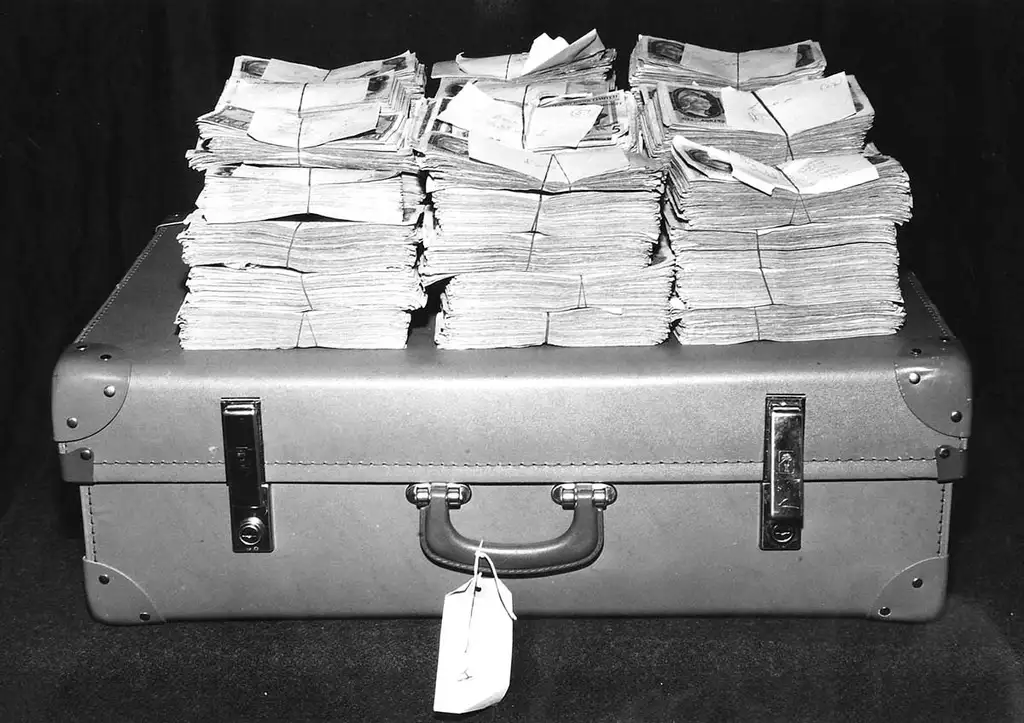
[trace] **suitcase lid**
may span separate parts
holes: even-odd
[[[180,225],[162,225],[129,272],[57,364],[53,377],[52,418],[65,479],[72,482],[209,482],[225,480],[221,399],[235,397],[260,398],[267,482],[663,482],[752,481],[762,478],[766,395],[779,393],[805,396],[804,476],[808,480],[962,478],[971,419],[970,367],[963,350],[911,274],[902,279],[907,321],[898,335],[803,343],[759,342],[728,346],[684,346],[671,339],[654,348],[531,348],[476,351],[438,350],[429,327],[413,329],[406,350],[182,351],[173,320],[185,293],[186,268],[176,239]]]

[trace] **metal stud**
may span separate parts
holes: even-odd
[[[91,449],[82,449],[80,453],[80,458],[86,461],[89,461],[93,459],[93,453]]]
[[[103,392],[106,397],[113,397],[117,391],[113,385],[109,385],[104,388]]]
[[[109,576],[104,574],[105,575],[100,575],[98,576],[98,580],[101,584],[106,585],[110,583],[110,579]]]
[[[923,585],[923,580],[920,578],[914,578],[912,581],[912,586],[915,588],[921,588]]]
[[[909,382],[912,384],[917,384],[921,381],[921,377],[919,373],[915,372],[911,372],[908,376]]]
[[[943,445],[938,448],[937,453],[939,457],[945,459],[951,456],[951,450],[949,446]]]
[[[955,409],[950,415],[950,419],[954,422],[959,422],[962,420],[963,416],[961,412]]]
[[[76,417],[70,417],[66,419],[66,424],[68,427],[73,429],[77,427],[79,423]]]
[[[151,618],[150,614],[147,612],[142,612],[139,616],[140,620],[144,622],[148,622]]]
[[[888,617],[891,613],[891,609],[888,607],[881,607],[878,612],[879,615],[883,617]]]
[[[76,346],[76,350],[80,351],[84,351],[88,348],[88,344],[79,344],[77,345]]]
[[[911,355],[915,357],[919,357],[922,353],[922,350],[919,348],[912,348],[911,351]]]

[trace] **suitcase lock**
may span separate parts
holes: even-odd
[[[270,488],[265,478],[260,399],[256,398],[233,398],[221,400],[221,416],[224,445],[225,471],[229,492],[232,550],[239,553],[268,553],[274,551]]]
[[[787,395],[769,395],[766,400],[765,411],[764,461],[761,496],[760,550],[800,550],[804,502],[803,483],[805,399],[801,396]]]

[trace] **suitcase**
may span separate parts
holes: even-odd
[[[444,594],[465,581],[479,546],[489,552],[513,594],[517,613],[554,616],[727,615],[863,616],[888,621],[923,621],[938,617],[945,602],[952,485],[964,477],[971,410],[970,366],[964,351],[912,275],[903,276],[907,324],[896,336],[817,342],[685,347],[672,340],[653,348],[534,348],[479,351],[436,350],[429,321],[414,327],[406,350],[181,351],[173,320],[185,291],[176,224],[163,224],[114,292],[55,366],[52,391],[53,426],[65,481],[80,487],[84,533],[85,593],[94,618],[113,625],[208,619],[439,616]]]

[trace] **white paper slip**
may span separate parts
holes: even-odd
[[[442,615],[433,709],[438,713],[462,714],[482,709],[500,701],[508,691],[511,671],[514,615],[510,590],[498,579],[493,560],[479,549],[475,558],[473,578],[445,596]],[[483,577],[480,572],[481,558],[490,566],[493,578]]]
[[[573,60],[579,57],[584,57],[601,51],[605,47],[598,36],[597,29],[593,29],[571,44],[565,46],[553,54],[537,63],[529,72],[524,69],[523,74],[545,70]],[[556,45],[558,40],[565,41],[559,38],[553,41]]]
[[[536,107],[531,114],[526,135],[526,148],[533,150],[539,150],[561,148],[576,148],[585,135],[591,130],[603,107],[596,105],[576,105],[574,106]]]
[[[546,33],[541,33],[533,42],[522,70],[523,74],[527,74],[533,71],[543,63],[556,55],[561,51],[568,47],[569,43],[562,37],[552,38]]]
[[[522,147],[522,110],[514,105],[495,100],[476,87],[476,84],[467,84],[447,105],[446,109],[438,115],[438,120],[463,128],[473,134],[484,135],[514,147]]]
[[[469,76],[495,78],[506,80],[514,79],[522,76],[522,69],[526,60],[526,54],[505,55],[479,58],[467,58],[460,52],[456,57],[455,64],[462,73]],[[438,62],[437,66],[442,66],[437,72],[448,72],[446,64]]]
[[[757,91],[757,95],[775,118],[789,135],[837,121],[855,114],[856,110],[854,106],[848,79],[845,73],[838,73],[826,78],[802,81],[774,86]]]
[[[475,133],[471,133],[468,142],[469,156],[474,160],[502,167],[537,179],[545,185],[558,183],[567,184],[571,182],[550,153],[537,153],[512,147]]]
[[[733,168],[732,173],[734,178],[770,196],[775,188],[780,188],[796,192],[797,188],[786,177],[779,169],[759,162],[753,159],[730,151],[730,160]]]
[[[275,59],[269,59],[261,77],[262,81],[275,82],[296,82],[300,83],[321,82],[328,75],[328,71],[312,66]]]
[[[690,43],[685,43],[680,61],[681,65],[691,70],[722,78],[736,79],[738,70],[738,57],[736,53],[722,51],[706,48]]]
[[[628,168],[630,164],[627,156],[621,148],[613,146],[608,147],[567,151],[556,154],[556,163],[570,184],[575,183],[583,179],[601,175]]]
[[[879,179],[878,169],[865,157],[860,155],[845,155],[843,156],[826,156],[798,159],[785,164],[779,167],[792,181],[802,194],[817,194],[837,191]]]
[[[754,93],[746,91],[742,91],[727,87],[723,87],[720,92],[727,125],[730,129],[746,130],[779,135],[786,135],[784,131],[765,108]]]
[[[379,104],[367,104],[344,109],[301,115],[287,111],[264,109],[256,110],[249,124],[248,135],[255,140],[265,143],[293,148],[309,148],[333,141],[356,136],[374,130],[377,126],[380,110]]]
[[[230,104],[236,106],[253,110],[267,108],[297,112],[342,106],[362,102],[368,94],[369,79],[360,79],[339,83],[325,84],[319,83],[313,84],[282,82],[269,83],[265,82],[256,83],[243,80],[236,80],[230,98]]]

